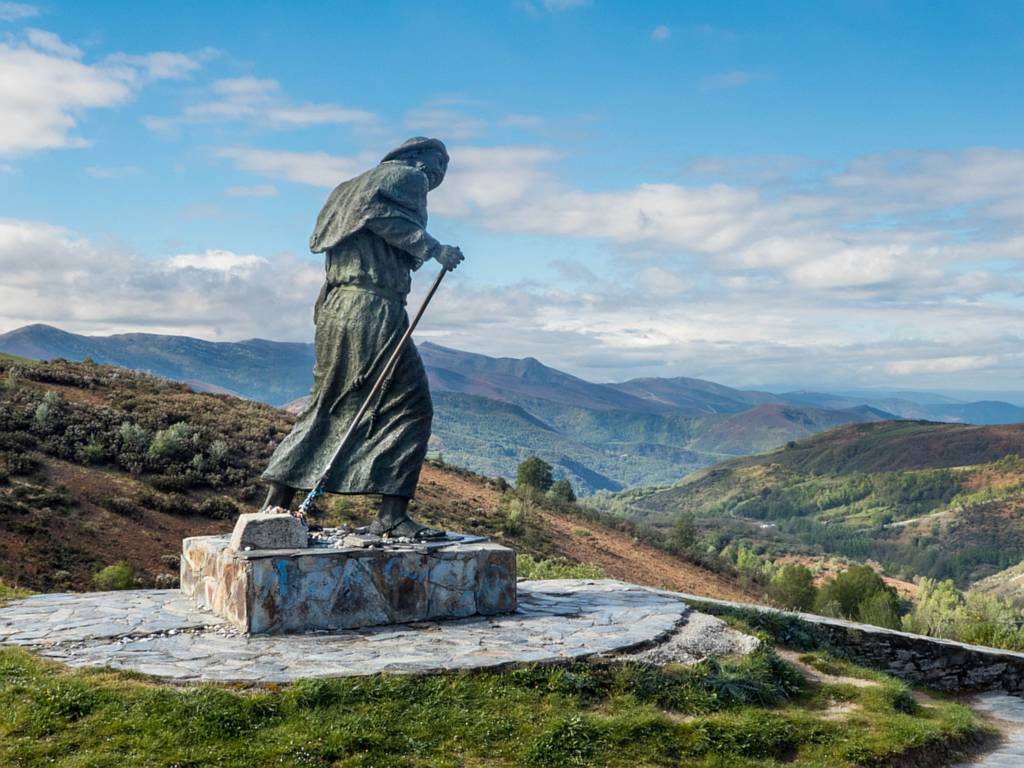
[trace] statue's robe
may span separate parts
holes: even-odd
[[[440,245],[425,231],[428,178],[422,171],[401,161],[389,161],[335,188],[322,210],[310,242],[311,250],[326,253],[326,280],[314,309],[316,358],[311,401],[273,455],[262,478],[305,490],[313,487],[409,323],[405,305],[412,274]],[[413,497],[431,433],[432,405],[425,371],[418,352],[410,340],[383,391],[379,393],[349,443],[330,470],[325,491],[344,494],[385,494]]]

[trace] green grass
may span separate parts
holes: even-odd
[[[519,554],[517,558],[517,575],[521,578],[532,580],[545,579],[597,579],[606,578],[606,574],[600,566],[585,564],[573,564],[551,559],[539,559],[526,555]]]
[[[32,594],[31,591],[9,585],[0,578],[0,607],[12,600],[23,598]]]
[[[240,690],[212,686],[172,687],[156,685],[141,677],[100,671],[71,671],[35,659],[22,650],[0,650],[0,765],[32,768],[36,766],[161,768],[259,766],[613,766],[794,766],[798,768],[882,765],[911,748],[939,750],[972,743],[979,729],[971,712],[955,704],[942,703],[909,711],[891,691],[906,691],[895,680],[867,689],[847,685],[806,687],[795,669],[767,650],[741,661],[707,662],[686,668],[625,664],[576,664],[560,667],[528,667],[498,672],[302,681],[282,689]],[[845,720],[828,719],[836,701],[851,709]]]

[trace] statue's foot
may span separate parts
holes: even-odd
[[[296,493],[296,489],[274,481],[270,481],[267,496],[261,508],[261,511],[267,511],[273,508],[281,508],[285,510],[289,510]]]
[[[438,540],[447,538],[447,532],[431,528],[417,522],[406,516],[396,522],[384,521],[378,519],[373,521],[369,528],[370,533],[387,538],[407,538],[416,541]]]

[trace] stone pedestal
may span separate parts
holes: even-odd
[[[516,609],[516,567],[514,551],[480,537],[460,537],[448,541],[408,544],[391,544],[384,547],[315,547],[296,549],[238,551],[229,547],[230,536],[191,537],[184,540],[181,562],[181,591],[199,606],[210,610],[249,634],[343,630],[369,626],[506,613]]]

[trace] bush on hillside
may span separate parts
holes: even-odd
[[[815,602],[815,611],[824,615],[836,615],[843,618],[895,628],[899,626],[898,621],[899,600],[896,594],[869,565],[856,565],[824,583],[819,590]]]
[[[126,561],[121,561],[115,564],[107,566],[93,576],[93,586],[98,591],[109,591],[133,589],[136,585],[136,576],[132,569]]]
[[[960,592],[950,580],[940,581],[925,578],[918,580],[919,592],[918,600],[911,612],[902,618],[902,627],[906,631],[970,643],[1019,651],[1024,649],[1024,629],[1020,625],[1019,612],[1010,604],[999,598]]]
[[[783,609],[801,611],[810,611],[814,605],[817,594],[812,571],[805,566],[798,564],[786,564],[777,570],[769,585],[768,596],[772,603]]]
[[[554,483],[552,476],[552,466],[536,456],[530,456],[521,462],[517,467],[516,489],[543,493],[548,491]]]
[[[577,499],[571,483],[568,479],[560,479],[552,484],[548,492],[548,496],[556,502],[567,503],[574,503]]]

